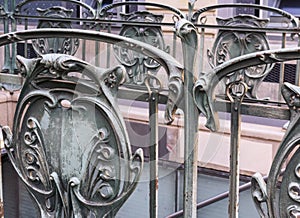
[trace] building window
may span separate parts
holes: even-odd
[[[296,16],[296,15],[300,16],[300,6],[298,1],[292,0],[279,0],[279,8],[292,14]]]
[[[236,9],[236,13],[237,15],[242,14],[248,14],[252,15],[259,16],[259,11],[257,9],[244,7],[239,7]],[[259,0],[237,0],[237,3],[250,4],[259,4]]]

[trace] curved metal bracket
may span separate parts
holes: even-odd
[[[259,65],[272,64],[277,62],[281,62],[300,59],[299,48],[290,48],[288,49],[282,49],[257,52],[241,56],[230,60],[218,66],[213,70],[208,73],[202,74],[199,78],[194,87],[193,94],[195,102],[199,109],[207,118],[206,126],[213,131],[217,130],[219,126],[218,116],[214,105],[215,97],[214,91],[218,83],[226,76],[233,72],[249,67]]]

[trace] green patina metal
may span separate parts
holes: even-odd
[[[293,15],[278,9],[261,5],[235,4],[214,5],[199,9],[195,7],[197,1],[188,1],[188,15],[171,6],[147,2],[120,2],[102,7],[102,1],[97,1],[95,8],[80,1],[64,0],[65,6],[57,4],[47,8],[42,8],[30,13],[31,4],[48,1],[32,0],[10,3],[6,0],[0,10],[5,34],[0,36],[0,46],[4,46],[4,60],[0,81],[3,87],[9,90],[21,89],[12,131],[4,127],[5,146],[16,171],[38,204],[42,217],[110,217],[115,215],[135,189],[143,167],[143,152],[139,149],[132,154],[128,134],[118,107],[117,98],[133,99],[147,102],[149,107],[150,145],[149,217],[158,217],[159,202],[158,165],[158,104],[165,104],[165,124],[172,124],[177,108],[184,111],[184,177],[182,210],[168,217],[197,217],[197,211],[197,178],[198,151],[202,146],[198,140],[198,118],[201,113],[207,118],[206,127],[213,131],[219,131],[218,111],[231,113],[230,181],[229,192],[225,194],[229,199],[229,217],[238,217],[239,188],[239,152],[242,114],[281,119],[288,119],[291,113],[291,122],[271,167],[267,184],[262,176],[255,174],[252,179],[252,196],[261,217],[297,217],[299,213],[299,152],[297,148],[299,141],[299,87],[284,82],[284,66],[287,61],[296,61],[298,71],[300,56],[300,47],[288,48],[287,41],[291,38],[296,40],[299,32],[297,19]],[[284,28],[269,27],[270,20],[252,15],[238,15],[227,18],[219,18],[211,25],[205,13],[209,11],[245,7],[279,14],[288,25]],[[285,102],[257,98],[257,93],[263,80],[274,68],[275,63],[280,63],[279,83]],[[24,41],[24,56],[28,58],[27,49],[32,45],[37,57],[28,59],[17,55],[16,45]],[[270,51],[269,33],[280,34],[282,48]],[[164,16],[146,10],[148,6],[163,9],[173,16],[172,22],[164,21]],[[211,48],[206,43],[206,31],[217,30]],[[175,28],[169,45],[162,27]],[[144,8],[135,12],[119,13],[122,7],[135,6]],[[86,62],[91,49],[95,55],[94,63]],[[216,86],[223,85],[221,94],[216,95]],[[217,200],[212,199],[198,205],[209,205]],[[167,80],[163,81],[158,75],[162,71]],[[205,68],[205,57],[211,69]],[[274,103],[289,107],[274,107]],[[179,41],[182,46],[181,50],[176,45]],[[285,171],[281,170],[288,159]],[[182,65],[177,61],[182,55]],[[297,73],[296,84],[300,78]],[[118,63],[113,64],[113,57]]]

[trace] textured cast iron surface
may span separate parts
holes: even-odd
[[[23,181],[38,205],[42,217],[73,217],[80,216],[85,217],[89,216],[102,217],[114,215],[133,191],[136,185],[143,166],[143,155],[140,149],[132,156],[129,142],[124,123],[117,106],[115,97],[119,85],[123,83],[125,75],[125,70],[121,65],[108,69],[97,68],[71,56],[55,54],[51,54],[32,59],[18,58],[22,73],[26,78],[17,106],[12,133],[5,127],[6,141],[5,145],[13,165],[19,176]]]

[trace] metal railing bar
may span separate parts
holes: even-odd
[[[279,87],[281,87],[284,81],[285,65],[285,64],[283,61],[281,64],[280,62],[280,66],[279,81]],[[283,50],[286,46],[286,33],[282,33],[282,41],[281,48],[283,48]],[[278,92],[278,99],[276,100],[280,101],[282,98],[281,92]]]
[[[197,210],[203,208],[212,204],[220,201],[225,199],[229,197],[229,191],[228,191],[221,193],[213,197],[203,201],[197,204]],[[239,191],[240,193],[245,191],[251,188],[251,181],[239,186]],[[177,218],[183,215],[183,210],[180,210],[166,217],[167,218]],[[265,176],[263,177],[264,181],[267,181],[268,177],[269,176]]]
[[[244,115],[248,115],[268,118],[272,118],[282,120],[290,120],[290,112],[286,105],[286,104],[275,102],[270,102],[271,106],[266,103],[255,104],[251,103],[243,102],[241,106],[241,113]],[[118,92],[118,98],[123,99],[133,100],[147,102],[148,93],[144,90],[136,90],[138,89],[133,90],[127,89],[123,87],[119,87],[121,91]],[[215,103],[216,110],[220,112],[230,112],[230,102],[228,101],[217,99]],[[158,103],[161,104],[167,104],[168,92],[167,90],[162,90],[164,91],[160,92]],[[281,105],[281,107],[276,107],[277,103]]]
[[[175,31],[173,34],[173,43],[172,47],[173,45],[173,50],[172,55],[175,59],[176,57],[177,49],[176,45],[177,46],[176,44],[177,38]]]
[[[300,60],[297,60],[296,67],[296,72],[295,85],[300,86]],[[298,38],[298,45],[300,48],[300,41]],[[299,35],[298,36],[299,38]]]
[[[231,125],[230,136],[230,175],[229,179],[230,185],[229,190],[232,190],[229,194],[229,207],[228,211],[229,217],[234,218],[238,217],[239,201],[239,195],[240,161],[240,149],[241,127],[241,105],[243,98],[247,91],[247,85],[240,81],[239,82],[235,82],[228,85],[227,90],[227,94],[230,99],[231,103],[231,122],[230,127]],[[237,91],[234,89],[239,89],[240,86],[243,89]]]
[[[228,26],[224,26],[209,24],[195,24],[195,27],[200,28],[215,29],[224,30],[228,30],[245,32],[245,31],[247,32],[252,31],[250,32],[265,33],[284,33],[282,32],[289,33],[299,33],[299,28],[267,28],[269,27],[262,28],[258,28],[240,27]]]
[[[204,58],[204,52],[205,36],[205,28],[201,28],[201,30],[197,33],[200,34],[200,38],[199,53],[200,57],[198,57],[199,59],[199,67],[198,72],[201,73],[203,72]]]
[[[107,48],[106,57],[107,58],[106,63],[106,67],[108,68],[110,67],[111,57],[110,59],[111,51],[111,45],[109,44],[107,44]],[[107,32],[110,33],[111,33],[111,26],[109,23],[107,27]]]
[[[25,15],[19,16],[21,15],[15,15],[14,18],[19,19],[25,19],[25,18],[33,20],[53,21],[68,22],[75,22],[98,23],[109,23],[124,24],[128,25],[132,24],[133,25],[140,24],[149,26],[153,26],[154,25],[158,27],[161,26],[169,26],[174,27],[174,23],[172,22],[162,22],[158,24],[157,22],[153,22],[135,21],[129,21],[118,19],[105,19],[99,18],[95,19],[89,18],[56,18],[54,17],[52,18],[33,15]],[[3,18],[8,17],[6,16],[2,16]]]
[[[28,41],[26,40],[24,44],[24,57],[27,58],[28,58],[28,51],[27,53],[28,47]],[[26,31],[28,28],[28,19],[25,19],[25,22],[24,27]]]
[[[150,136],[150,149],[149,147],[150,153],[150,173],[149,194],[150,198],[149,205],[150,218],[156,218],[158,215],[158,94],[155,90],[154,92],[149,93],[149,114]]]
[[[90,12],[91,12],[93,16],[96,16],[95,12],[97,12],[94,9],[87,4],[86,5],[83,1],[71,0],[59,0],[65,2],[69,2],[82,7],[86,9]],[[14,8],[16,14],[17,13],[21,13],[19,12],[23,9],[21,8],[28,3],[36,1],[38,2],[39,1],[46,1],[51,2],[48,0],[28,0],[24,1],[20,3],[15,6],[11,7]]]
[[[212,10],[212,9],[229,8],[245,7],[250,8],[259,9],[267,11],[274,12],[280,15],[289,19],[290,19],[290,21],[294,26],[298,26],[298,19],[293,15],[289,13],[278,8],[268,6],[253,4],[235,4],[229,3],[227,4],[220,4],[208,6],[200,9],[193,14],[192,20],[196,22],[198,20],[200,15],[205,12]]]
[[[129,1],[125,2],[119,2],[112,4],[106,6],[101,9],[100,14],[100,15],[103,14],[113,8],[126,5],[130,5],[147,6],[151,6],[159,8],[166,9],[172,12],[177,15],[181,18],[185,18],[185,14],[184,14],[178,9],[165,4],[162,4],[150,2],[140,2]]]
[[[72,22],[100,23],[107,24],[105,23],[117,24],[134,25],[153,26],[158,27],[163,26],[167,26],[174,27],[174,23],[172,22],[162,22],[158,24],[157,22],[152,22],[132,21],[128,21],[117,19],[107,20],[109,19],[105,19],[75,18],[54,18],[49,19],[49,17],[45,17],[30,15],[15,15],[13,16],[17,19],[26,19],[24,18],[30,19],[48,21]],[[270,28],[266,27],[262,28],[237,27],[229,26],[225,26],[209,24],[193,24],[198,28],[216,29],[223,30],[242,31],[261,32],[266,33],[264,32],[277,33],[298,33],[300,32],[299,28]],[[1,16],[4,18],[7,16]]]
[[[84,60],[85,62],[86,58],[86,39],[82,39],[82,60]],[[84,21],[82,25],[84,30],[86,30],[87,25],[86,24]]]

